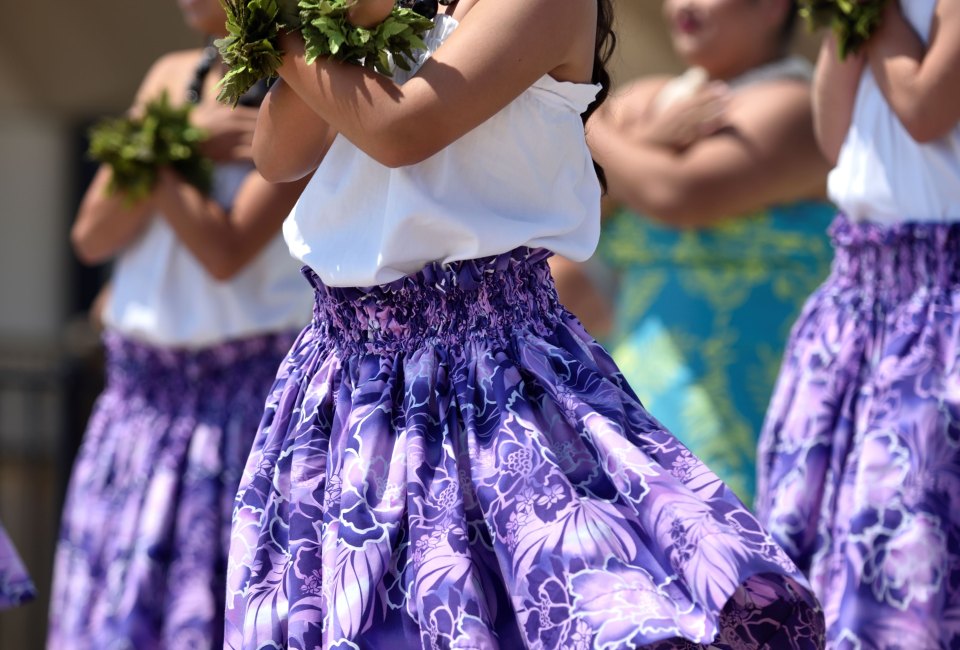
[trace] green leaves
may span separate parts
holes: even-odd
[[[848,54],[857,52],[869,39],[879,26],[884,3],[889,0],[800,0],[799,5],[800,15],[812,29],[823,27],[830,27],[836,32],[840,57],[845,59]]]
[[[351,26],[346,17],[352,3],[347,0],[299,0],[301,29],[306,45],[306,62],[312,64],[318,57],[329,56],[337,60],[363,65],[389,75],[392,71],[391,61],[401,69],[409,70],[415,51],[426,49],[422,37],[433,26],[434,22],[409,9],[395,7],[389,17],[372,29]]]
[[[389,17],[372,29],[353,27],[346,18],[354,0],[231,0],[221,0],[227,14],[229,35],[216,43],[229,70],[221,83],[219,101],[235,105],[242,94],[260,79],[274,76],[283,61],[278,39],[284,31],[301,30],[306,46],[306,61],[311,65],[318,57],[329,56],[337,60],[365,65],[383,74],[391,74],[392,63],[405,70],[409,69],[416,50],[426,48],[421,36],[433,27],[433,22],[408,9],[395,7]]]
[[[236,106],[241,96],[260,79],[273,77],[282,62],[282,54],[279,50],[278,42],[281,31],[298,28],[299,20],[295,0],[220,0],[226,12],[228,36],[215,42],[229,70],[220,84],[219,101]]]
[[[212,181],[212,163],[201,155],[199,147],[205,136],[204,132],[190,124],[188,116],[193,106],[173,107],[165,91],[158,99],[148,103],[142,118],[124,118],[104,120],[91,129],[89,135],[90,140],[89,155],[95,160],[110,166],[113,172],[109,193],[123,192],[130,203],[146,198],[155,184],[158,170],[167,164],[180,174],[186,181],[205,193],[209,192]]]

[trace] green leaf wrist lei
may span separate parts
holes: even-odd
[[[122,118],[105,120],[92,127],[89,133],[89,154],[91,158],[110,167],[113,173],[107,190],[110,195],[121,191],[131,204],[150,195],[161,167],[169,166],[179,173],[185,180],[205,194],[209,192],[212,182],[213,164],[201,155],[199,147],[206,134],[190,124],[189,115],[194,106],[189,104],[179,107],[172,106],[165,91],[159,98],[148,103],[141,118]]]
[[[306,60],[309,65],[321,56],[362,65],[390,75],[393,65],[408,70],[417,50],[426,48],[422,36],[433,27],[433,22],[410,9],[396,6],[384,21],[370,29],[353,26],[347,19],[348,12],[357,0],[221,0],[227,14],[228,36],[216,42],[229,69],[221,84],[220,101],[235,105],[241,95],[257,80],[274,76],[282,61],[279,39],[283,32],[300,30],[306,46]]]
[[[866,43],[879,26],[883,7],[888,0],[800,0],[799,5],[800,15],[812,29],[830,27],[836,33],[840,58],[846,58],[848,54],[855,53]]]

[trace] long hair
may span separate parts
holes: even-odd
[[[794,37],[799,14],[799,8],[796,0],[791,0],[788,4],[788,10],[782,26],[781,35],[782,42],[788,46]]]
[[[609,96],[611,81],[607,65],[613,54],[617,39],[613,29],[613,11],[612,0],[597,0],[597,15],[596,48],[591,82],[602,86],[595,100],[582,115],[585,126],[590,116],[598,109]],[[594,165],[603,190],[607,189],[606,177],[602,168],[594,161]]]

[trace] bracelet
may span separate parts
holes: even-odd
[[[156,182],[159,169],[168,165],[179,173],[185,180],[205,194],[209,193],[212,184],[213,164],[200,153],[200,145],[206,135],[203,130],[193,126],[188,119],[193,106],[189,104],[179,107],[171,106],[167,93],[163,92],[159,98],[148,103],[142,117],[103,120],[89,131],[90,144],[88,152],[92,159],[109,166],[113,172],[106,192],[111,195],[122,191],[130,204],[149,196]]]
[[[299,30],[304,37],[307,64],[311,64],[319,57],[329,57],[335,60],[363,65],[384,74],[391,74],[394,65],[407,71],[415,58],[415,52],[426,47],[421,37],[434,26],[433,21],[404,6],[395,6],[390,15],[378,25],[369,29],[353,26],[346,17],[355,0],[222,0],[228,19],[227,24],[228,36],[215,42],[229,70],[221,82],[218,100],[235,106],[241,95],[260,79],[274,77],[283,60],[278,40],[282,32]]]

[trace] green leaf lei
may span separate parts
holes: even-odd
[[[347,19],[347,13],[357,0],[221,0],[228,16],[227,27],[229,35],[216,43],[229,70],[222,83],[218,100],[235,105],[241,95],[259,79],[273,77],[282,60],[278,37],[285,31],[301,30],[306,46],[306,60],[310,65],[319,57],[328,56],[337,60],[364,65],[383,74],[391,74],[391,63],[407,71],[416,51],[426,47],[422,37],[435,23],[410,9],[395,7],[385,20],[371,29],[352,26]]]
[[[849,54],[857,52],[869,39],[879,26],[884,5],[887,0],[800,0],[799,5],[800,14],[812,29],[830,26],[837,36],[839,55],[843,59]]]
[[[189,183],[205,193],[209,192],[212,182],[212,163],[200,154],[199,147],[205,136],[204,132],[190,124],[189,115],[193,107],[188,104],[177,108],[170,104],[168,95],[165,91],[159,98],[148,103],[141,118],[118,118],[105,120],[92,127],[89,133],[89,154],[94,160],[109,165],[113,172],[108,193],[124,192],[130,204],[147,197],[153,189],[160,167],[169,165]]]

